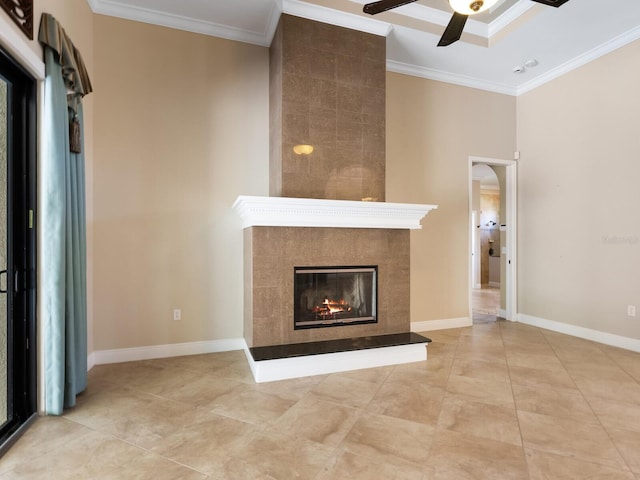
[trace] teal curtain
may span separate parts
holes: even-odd
[[[44,88],[43,147],[40,158],[42,209],[41,213],[42,221],[41,299],[44,318],[41,319],[44,354],[45,413],[55,415],[61,414],[65,408],[75,405],[77,395],[86,388],[87,378],[86,247],[85,180],[83,145],[84,141],[82,97],[91,91],[91,85],[79,54],[58,22],[50,14],[42,14],[39,40],[43,44],[46,72]]]

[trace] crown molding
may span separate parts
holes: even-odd
[[[269,46],[276,28],[281,12],[309,19],[387,37],[394,27],[390,23],[368,18],[297,0],[278,0],[273,2],[265,32],[256,32],[167,13],[156,10],[127,5],[116,0],[86,0],[93,12],[100,14],[156,25],[263,46]],[[519,2],[490,24],[486,24],[469,18],[465,26],[466,33],[486,38],[493,36],[533,6],[532,2]],[[444,26],[448,24],[451,17],[450,13],[420,4],[414,3],[402,7],[396,12],[427,22]],[[360,0],[355,3],[363,4],[366,0]]]
[[[288,14],[333,25],[347,28],[386,37],[391,31],[393,27],[390,23],[361,16],[343,12],[317,5],[296,0],[282,0],[282,12]]]
[[[211,22],[204,21],[172,14],[168,14],[160,11],[127,5],[114,0],[86,0],[94,13],[136,21],[205,35],[218,37],[261,46],[269,46],[280,15],[280,10],[277,3],[273,2],[267,27],[264,32],[256,32],[227,26]]]
[[[86,0],[94,13],[177,29],[205,35],[212,36],[263,46],[270,46],[281,12],[342,27],[349,28],[386,37],[392,31],[392,25],[388,23],[338,11],[317,5],[309,4],[296,0],[280,0],[272,2],[272,6],[265,31],[261,32],[251,31],[167,13],[155,10],[127,5],[115,0]]]
[[[600,57],[605,55],[634,41],[640,39],[640,25],[628,31],[609,41],[604,43],[593,49],[572,59],[557,67],[548,71],[521,85],[516,90],[516,96],[519,96],[574,70],[595,60]]]
[[[498,33],[531,9],[537,6],[532,2],[518,2],[511,7],[487,26],[487,36],[490,38]]]
[[[484,81],[477,78],[454,74],[395,61],[387,60],[387,70],[394,72],[442,82],[514,96],[519,96],[545,84],[622,47],[640,38],[640,25],[619,36],[587,52],[516,87]]]
[[[415,65],[387,60],[386,68],[389,71],[418,77],[477,89],[513,96],[517,94],[516,88],[507,85],[489,82],[472,77],[445,72],[438,70],[415,66]]]
[[[392,24],[296,0],[274,0],[264,32],[255,32],[143,8],[126,5],[116,0],[86,0],[91,9],[95,13],[217,37],[268,47],[277,26],[281,12],[386,37],[393,29]],[[514,96],[522,95],[594,60],[640,38],[639,26],[518,86],[511,86],[471,77],[389,60],[386,65],[388,71]],[[466,32],[489,39],[536,5],[532,2],[518,2],[489,25],[470,19],[467,23]],[[451,17],[448,13],[415,3],[401,7],[397,13],[405,12],[419,19],[445,26]],[[42,74],[42,66],[29,54],[22,51],[12,52],[22,58],[39,78]],[[22,45],[15,39],[11,28],[1,28],[0,42],[11,45]],[[357,3],[365,3],[365,0],[351,0]]]

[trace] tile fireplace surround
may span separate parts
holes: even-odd
[[[409,276],[410,256],[409,229],[421,229],[420,219],[437,206],[380,202],[274,197],[239,196],[233,206],[241,218],[244,231],[244,336],[247,346],[246,353],[256,381],[260,382],[341,371],[426,360],[426,343],[419,343],[355,351],[255,361],[249,350],[254,347],[278,346],[406,333],[410,331]],[[293,267],[308,266],[335,266],[340,265],[378,265],[378,323],[294,330],[293,313]]]

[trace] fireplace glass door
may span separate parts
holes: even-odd
[[[294,272],[294,329],[334,326],[377,322],[377,266],[359,266],[357,267],[295,267]]]

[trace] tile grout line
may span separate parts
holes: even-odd
[[[462,336],[461,333],[461,328],[458,334],[456,342],[455,349],[452,356],[447,377],[447,381],[444,389],[444,393],[440,403],[440,407],[438,413],[436,424],[434,430],[434,440],[439,430],[440,418],[442,414],[445,399],[448,393],[448,388],[452,373],[457,354]],[[429,451],[429,456],[431,453]]]
[[[550,342],[547,336],[541,331],[543,336],[556,356],[564,369],[570,377],[576,388],[598,422],[598,424],[603,430],[622,461],[632,475],[635,475],[628,462],[613,439],[607,427],[603,424],[601,419],[594,409],[591,402],[577,383],[574,376],[566,366],[565,363],[558,354],[558,350],[562,350],[560,346],[556,346]],[[601,352],[608,358],[610,357],[604,352],[598,344],[594,342],[590,342]],[[612,358],[613,363],[624,371]],[[595,465],[602,466],[602,463],[594,462]]]
[[[103,430],[97,427],[90,426],[68,417],[65,415],[61,415],[60,418],[73,423],[86,429],[104,436],[111,438],[116,441],[130,446],[144,454],[149,454],[185,468],[203,475],[208,479],[210,475],[197,469],[192,466],[184,464],[146,448],[136,444],[129,440],[120,437],[112,433],[103,431]]]
[[[522,455],[524,463],[527,467],[527,475],[530,480],[531,476],[530,468],[526,453],[525,441],[523,436],[518,407],[514,390],[513,389],[513,380],[511,374],[511,366],[507,356],[507,350],[505,344],[503,332],[503,328],[502,323],[498,322],[498,328],[499,328],[502,345],[509,378],[509,383],[515,410],[515,414],[521,441],[521,447]]]

